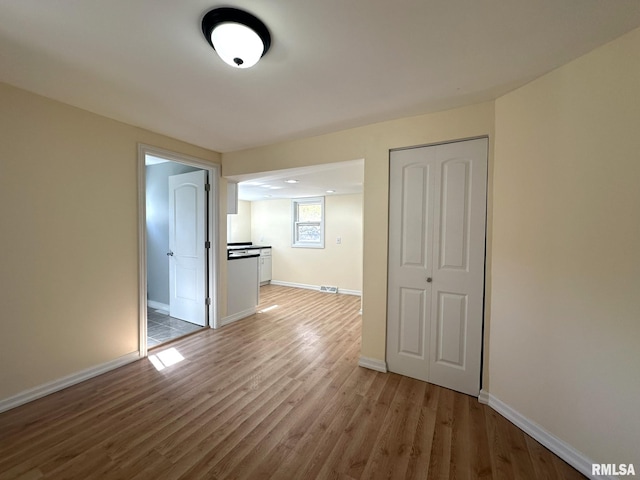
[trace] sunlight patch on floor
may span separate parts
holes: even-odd
[[[164,370],[167,367],[171,366],[180,362],[184,360],[184,357],[173,347],[168,349],[149,356],[148,359],[154,366],[158,371]]]
[[[278,305],[272,305],[257,312],[260,313],[265,313],[267,312],[275,309],[278,308]]]

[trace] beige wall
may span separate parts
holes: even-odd
[[[491,329],[489,367],[491,374],[490,393],[597,462],[640,464],[640,347],[640,85],[640,30],[635,31],[497,100],[495,157]]]
[[[325,249],[291,248],[291,223],[292,213],[291,200],[274,200],[256,201],[251,203],[252,241],[256,244],[267,244],[272,246],[272,274],[275,281],[317,286],[322,285],[333,285],[346,290],[350,290],[354,293],[362,291],[362,194],[325,196]],[[336,244],[336,237],[341,237],[342,244]]]
[[[238,200],[238,213],[226,215],[227,223],[227,241],[230,243],[238,243],[251,241],[251,202],[248,201]]]
[[[384,362],[385,356],[387,267],[388,165],[390,149],[486,135],[490,135],[490,151],[489,168],[492,168],[492,143],[494,123],[494,102],[480,104],[438,113],[395,120],[320,136],[253,149],[223,154],[223,175],[228,176],[365,158],[365,169],[363,207],[363,317],[362,356]]]
[[[218,154],[89,113],[0,83],[0,216],[1,220],[0,249],[3,254],[0,276],[0,304],[2,308],[0,324],[0,401],[31,388],[104,363],[138,350],[137,142],[141,142],[218,163]]]

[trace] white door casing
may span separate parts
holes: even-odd
[[[206,217],[206,196],[205,192],[206,174],[204,170],[196,171],[169,177],[169,250],[170,306],[170,316],[203,326],[206,326],[206,251],[205,247]]]
[[[390,154],[389,273],[387,332],[387,359],[389,370],[476,396],[480,386],[484,283],[487,155],[488,139],[484,138],[460,142],[394,151]]]

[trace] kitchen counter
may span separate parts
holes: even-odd
[[[242,243],[229,243],[227,246],[227,251],[231,250],[246,249],[250,250],[257,249],[272,248],[272,246],[268,245],[255,245],[251,243],[253,242],[246,242]]]
[[[227,245],[227,260],[234,260],[240,258],[244,258],[257,257],[261,256],[261,251],[265,249],[271,249],[271,246],[263,245],[255,245],[250,242],[244,242],[240,243],[231,243]],[[270,252],[266,254],[270,256]]]
[[[227,260],[235,260],[243,258],[260,257],[260,251],[241,249],[235,250],[228,250]]]
[[[270,255],[270,251],[271,247],[259,246],[255,246],[240,245],[236,246],[228,246],[227,253],[227,260],[234,260],[240,258],[260,257],[260,255],[266,253],[262,251],[268,248],[269,252],[268,255]]]

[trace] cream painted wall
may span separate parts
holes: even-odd
[[[333,285],[346,290],[361,292],[362,288],[362,195],[338,195],[325,197],[325,249],[291,248],[291,228],[292,208],[290,199],[257,201],[251,202],[252,240],[254,244],[267,244],[272,246],[272,280],[277,281],[317,286],[322,285]],[[336,237],[341,237],[342,243],[336,244]]]
[[[253,149],[222,154],[223,175],[227,176],[365,158],[365,171],[363,205],[363,308],[362,356],[380,361],[385,359],[387,267],[387,255],[389,150],[395,148],[489,135],[490,141],[489,166],[489,192],[491,192],[492,142],[494,127],[494,102],[490,102],[438,113],[401,119],[338,132],[330,134]],[[487,280],[487,298],[490,299],[490,276]],[[488,242],[491,243],[490,212],[489,214]],[[489,193],[489,211],[491,211],[491,193]]]
[[[597,462],[640,465],[640,347],[640,82],[640,28],[497,100],[495,156],[491,328],[489,367],[491,374],[490,393]]]
[[[240,200],[238,200],[238,214],[230,214],[226,216],[227,220],[227,241],[230,243],[238,243],[251,241],[251,202]]]
[[[113,360],[138,350],[137,142],[144,143],[218,163],[221,159],[218,154],[44,98],[0,83],[0,216],[2,220],[0,246],[3,256],[0,272],[0,304],[2,308],[0,324],[0,401],[29,389]]]

